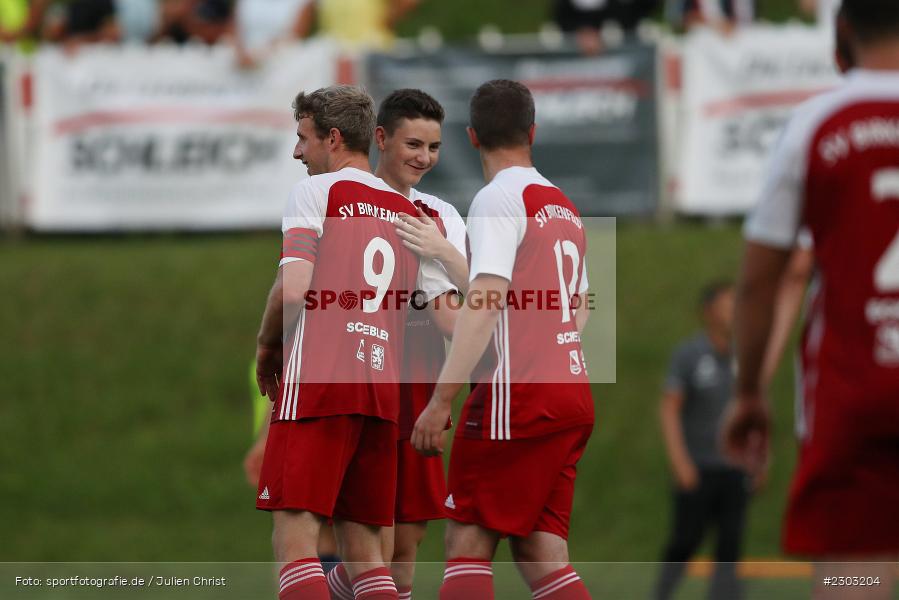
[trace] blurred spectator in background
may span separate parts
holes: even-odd
[[[232,6],[230,0],[162,0],[160,11],[160,28],[154,37],[154,41],[166,40],[181,44],[192,40],[212,44],[217,42],[231,29],[232,17]]]
[[[11,43],[39,36],[46,11],[50,3],[49,0],[0,0],[0,43]]]
[[[814,15],[818,26],[829,29],[835,28],[836,16],[841,4],[841,0],[800,0],[800,9],[808,15]]]
[[[596,55],[602,51],[604,46],[601,35],[602,28],[610,23],[616,25],[627,34],[633,34],[640,22],[647,18],[657,6],[659,0],[554,0],[554,21],[563,32],[573,34],[580,49],[585,55]]]
[[[158,0],[115,0],[115,10],[120,32],[120,40],[125,43],[145,43],[150,41],[157,32],[160,26],[160,9]]]
[[[319,27],[322,33],[351,48],[383,50],[389,48],[394,40],[396,27],[400,21],[419,5],[420,0],[315,0]]]
[[[740,556],[749,488],[747,473],[732,467],[719,450],[719,432],[725,408],[733,396],[734,362],[731,348],[734,317],[735,290],[731,282],[714,282],[705,287],[700,297],[703,331],[679,345],[673,354],[660,407],[661,423],[668,456],[674,478],[673,527],[663,555],[663,562],[653,597],[658,600],[671,598],[683,574],[685,564],[698,549],[709,525],[717,529],[715,556],[716,564],[708,595],[712,599],[735,600],[743,596],[736,574],[736,564]]]
[[[311,32],[315,17],[315,0],[237,0],[234,11],[234,40],[238,63],[244,67],[254,67],[278,46],[282,43],[307,38]]]
[[[83,43],[117,42],[120,38],[120,32],[116,17],[114,0],[68,0],[54,3],[48,9],[44,25],[43,38],[51,42],[62,43],[70,50],[74,50]]]
[[[705,26],[713,28],[724,34],[729,35],[738,27],[751,24],[755,20],[756,10],[756,0],[669,0],[667,10],[669,20],[674,28],[689,30],[699,26]]]

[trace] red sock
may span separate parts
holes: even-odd
[[[360,575],[353,580],[352,585],[355,596],[355,600],[398,600],[398,596],[395,584],[387,567],[380,567],[366,572]]]
[[[328,588],[320,561],[317,557],[296,560],[284,566],[280,571],[279,592],[278,596],[279,600],[329,600]]]
[[[341,563],[331,570],[327,575],[327,582],[331,595],[331,600],[354,600],[354,596],[352,586],[344,565]]]
[[[412,600],[412,586],[405,587],[401,587],[397,587],[398,596],[399,600]]]
[[[533,600],[590,600],[590,595],[584,584],[571,565],[566,566],[544,577],[531,585]]]
[[[440,600],[493,600],[492,570],[490,560],[464,558],[460,557],[447,561],[443,583],[440,590]]]

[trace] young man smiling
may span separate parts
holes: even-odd
[[[380,154],[375,174],[413,202],[417,208],[418,218],[401,215],[396,230],[404,245],[422,258],[439,261],[456,289],[464,293],[468,287],[468,270],[465,255],[465,224],[455,208],[436,197],[420,192],[413,187],[438,163],[441,143],[441,126],[444,110],[435,99],[420,90],[400,89],[386,97],[379,107],[375,140]],[[394,531],[386,530],[386,548],[392,547],[391,573],[396,583],[400,600],[411,599],[412,587],[417,549],[425,535],[428,521],[443,518],[446,487],[442,458],[426,457],[415,452],[409,441],[415,420],[428,402],[445,358],[444,337],[450,337],[455,323],[455,310],[420,311],[413,308],[408,314],[400,396],[400,428],[397,446],[397,487]],[[337,600],[353,600],[344,567],[337,567],[327,578],[333,595]],[[447,308],[452,305],[449,292],[431,302]]]

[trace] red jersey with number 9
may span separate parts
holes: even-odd
[[[274,421],[359,413],[396,422],[399,416],[399,388],[406,318],[412,295],[418,289],[426,300],[452,288],[444,272],[425,262],[420,269],[418,257],[403,246],[393,223],[398,213],[415,214],[414,204],[371,173],[347,167],[338,172],[308,177],[293,188],[285,213],[281,267],[299,259],[315,263],[305,306],[296,323],[285,323],[285,349],[281,391],[272,411]],[[291,285],[290,277],[285,277],[285,285]]]
[[[497,275],[511,282],[489,346],[473,374],[474,385],[460,416],[459,434],[467,437],[501,440],[538,436],[594,422],[594,408],[582,349],[574,318],[575,308],[587,289],[585,230],[578,211],[568,198],[533,168],[511,167],[500,172],[476,196],[469,211],[470,276],[473,281],[478,275]],[[468,302],[475,306],[495,300],[470,296]]]

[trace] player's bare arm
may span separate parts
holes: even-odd
[[[279,270],[276,279],[268,297],[259,332],[257,336],[257,382],[261,393],[271,400],[276,399],[282,366],[282,332],[285,325],[295,323],[299,315],[312,278],[313,264],[303,260],[285,263]]]
[[[781,281],[776,300],[773,327],[766,352],[762,367],[762,378],[763,386],[767,387],[773,378],[790,337],[792,331],[800,312],[804,297],[814,266],[814,254],[811,248],[797,247],[792,253],[786,270]]]
[[[398,236],[402,239],[404,245],[422,258],[439,260],[446,270],[451,282],[464,294],[468,292],[468,267],[466,259],[440,231],[436,222],[419,208],[417,208],[417,217],[401,214],[396,224]]]
[[[501,304],[490,299],[505,299],[510,281],[500,276],[483,274],[477,276],[470,287],[467,301],[460,312],[454,333],[454,339],[431,400],[416,422],[411,441],[416,450],[426,455],[440,454],[443,450],[443,432],[451,411],[451,403],[465,382],[469,380],[471,373],[488,344],[500,313]]]
[[[743,268],[737,292],[736,326],[735,333],[739,370],[737,380],[736,398],[728,414],[724,431],[725,452],[737,463],[752,473],[760,473],[767,466],[770,426],[770,410],[765,390],[762,386],[761,369],[774,318],[774,303],[790,254],[788,250],[777,249],[749,241],[746,246]]]
[[[448,291],[429,303],[427,309],[431,319],[445,338],[452,339],[455,326],[463,301],[457,297],[457,292],[453,291]]]

